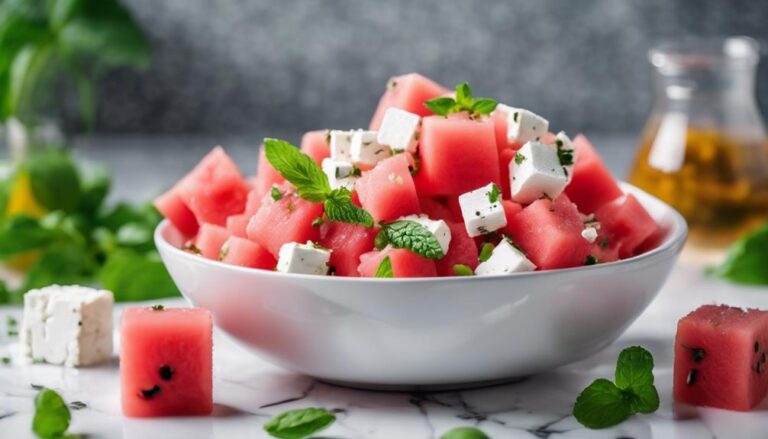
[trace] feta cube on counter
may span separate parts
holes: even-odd
[[[279,251],[279,256],[276,269],[280,272],[289,273],[324,275],[328,273],[328,264],[330,257],[331,251],[327,249],[315,244],[311,241],[307,241],[306,245],[294,242],[284,244]]]
[[[113,295],[109,291],[77,286],[52,286],[27,292],[24,296],[24,304],[23,319],[20,338],[24,355],[32,360],[69,366],[82,366],[94,364],[111,358],[113,351]]]
[[[351,161],[351,144],[353,131],[332,130],[329,133],[330,142],[329,142],[331,157],[333,160],[340,161]]]
[[[444,254],[447,254],[451,239],[451,232],[446,222],[442,220],[433,220],[424,215],[410,215],[397,219],[400,220],[405,220],[415,222],[421,225],[434,235],[441,247]]]
[[[421,118],[417,115],[394,107],[387,109],[377,135],[377,142],[381,145],[385,145],[391,148],[394,153],[405,152],[415,153],[417,148]]]
[[[549,126],[548,120],[528,110],[520,108],[505,107],[507,114],[508,122],[507,137],[509,142],[522,143],[534,140],[539,140],[540,137],[548,132]]]
[[[573,145],[571,139],[567,136],[565,132],[561,131],[556,135],[555,142],[557,149],[558,147],[560,161],[565,171],[568,183],[570,183],[573,173],[573,168],[577,158],[577,152]],[[562,161],[567,159],[567,162]]]
[[[359,169],[355,168],[352,163],[345,161],[337,161],[330,158],[324,158],[321,165],[324,172],[328,177],[331,188],[336,189],[341,187],[345,187],[351,191],[354,187],[355,182],[360,175]]]
[[[458,199],[464,222],[467,231],[470,237],[474,237],[489,233],[504,227],[507,225],[507,221],[505,212],[501,202],[501,194],[493,203],[491,200],[494,189],[494,183],[469,192],[460,195]]]
[[[490,257],[487,261],[480,263],[475,270],[475,274],[479,276],[490,275],[505,274],[519,272],[535,271],[537,267],[519,250],[512,245],[507,239],[502,239],[499,244],[495,247]]]
[[[352,163],[363,168],[368,169],[372,168],[380,161],[391,156],[391,150],[388,146],[379,144],[377,140],[378,131],[356,130],[352,136],[350,153]]]
[[[511,189],[511,198],[518,203],[527,204],[545,196],[555,200],[562,192],[568,181],[559,159],[556,146],[548,145],[535,141],[527,142],[517,153],[515,157],[510,163]]]

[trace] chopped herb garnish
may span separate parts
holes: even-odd
[[[199,255],[202,253],[200,249],[193,243],[189,242],[182,247],[182,250],[187,251],[191,253]]]
[[[586,258],[584,265],[594,265],[599,263],[599,262],[598,258],[592,255],[588,255]]]
[[[491,183],[492,187],[490,191],[488,192],[487,193],[489,200],[492,203],[496,203],[499,199],[501,193],[499,188],[495,183]]]
[[[322,408],[307,408],[286,411],[272,417],[263,427],[266,432],[272,436],[281,439],[301,439],[315,434],[331,425],[336,419],[334,414]]]
[[[271,197],[274,201],[278,201],[282,199],[283,195],[277,187],[273,186],[270,193]]]
[[[324,222],[324,220],[322,216],[316,218],[312,221],[311,226],[316,228],[317,227],[321,226]]]
[[[599,247],[604,249],[608,247],[609,245],[609,240],[606,238],[604,238],[598,243]]]
[[[74,410],[79,410],[83,409],[87,407],[87,404],[81,401],[74,401],[69,404],[69,407],[73,409]]]
[[[229,251],[230,245],[229,240],[227,240],[222,246],[219,252],[218,256],[218,260],[221,261],[225,259]]]
[[[1,362],[2,360],[2,364],[7,365],[11,363],[11,358],[8,356],[3,356],[0,360]]]
[[[376,278],[393,278],[393,269],[391,264],[391,260],[389,256],[386,256],[381,262],[377,268],[375,275]]]
[[[494,243],[487,242],[482,245],[481,250],[478,257],[479,262],[486,262],[491,256],[495,247]]]
[[[350,176],[355,177],[359,177],[363,174],[362,173],[361,169],[357,167],[353,167],[350,173]]]
[[[453,267],[453,271],[456,276],[470,276],[474,275],[472,268],[466,265],[462,264],[455,264]]]
[[[377,233],[377,234],[375,238],[374,245],[377,250],[381,250],[385,248],[388,244],[388,241],[387,234],[382,230]]]
[[[569,166],[574,164],[574,160],[573,150],[569,149],[565,149],[558,145],[557,148],[557,153],[559,161],[562,166]]]
[[[526,156],[525,156],[519,152],[518,151],[515,155],[514,160],[517,165],[520,165],[527,159]]]
[[[151,308],[154,311],[162,311],[165,309],[164,305],[160,304],[154,304],[156,305],[152,305]]]
[[[435,114],[443,116],[464,111],[468,112],[471,118],[476,119],[484,115],[489,115],[494,111],[498,104],[496,100],[488,98],[473,98],[472,91],[468,83],[464,82],[456,85],[456,98],[446,97],[440,97],[429,100],[424,103],[427,108]]]
[[[19,335],[18,331],[13,329],[8,329],[7,334],[10,337],[15,337]]]
[[[12,316],[10,316],[10,315],[6,317],[6,323],[8,327],[16,327],[18,323],[16,319]]]

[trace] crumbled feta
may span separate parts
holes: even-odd
[[[392,152],[406,152],[415,153],[417,148],[421,118],[417,115],[394,107],[387,109],[377,135],[377,142],[381,145],[385,145],[391,148]]]
[[[565,171],[568,183],[571,181],[573,173],[573,168],[577,158],[577,152],[573,145],[571,139],[567,136],[565,132],[561,131],[556,135],[555,142],[559,152],[559,157],[561,157],[561,164]],[[570,159],[570,164],[564,163],[562,159]]]
[[[506,274],[511,273],[533,271],[537,268],[521,251],[516,248],[506,239],[502,239],[500,243],[495,247],[490,257],[487,261],[480,263],[475,270],[475,274],[479,276],[488,275]]]
[[[598,236],[598,232],[596,228],[588,226],[581,232],[581,236],[590,243],[594,243]]]
[[[522,143],[534,140],[539,140],[541,136],[548,132],[549,122],[542,117],[526,109],[508,107],[504,109],[507,111],[508,124],[507,137],[509,142]]]
[[[111,358],[113,350],[113,295],[109,291],[77,286],[52,286],[27,292],[24,296],[23,320],[20,335],[21,344],[25,356],[32,360],[69,366],[82,366],[94,364]]]
[[[353,166],[349,161],[337,161],[330,158],[324,158],[321,165],[324,172],[328,177],[329,183],[332,189],[336,189],[341,187],[345,187],[351,191],[354,187],[355,182],[360,175],[359,170]]]
[[[560,195],[567,184],[567,177],[558,157],[557,148],[553,145],[548,145],[534,141],[526,143],[516,154],[515,158],[510,163],[511,189],[511,196],[514,201],[525,204],[530,203],[544,196],[554,199]]]
[[[470,237],[478,236],[489,233],[504,227],[507,223],[506,215],[501,200],[501,194],[493,203],[491,200],[491,195],[494,189],[494,183],[469,192],[460,195],[458,199],[467,232]]]
[[[281,272],[290,273],[325,275],[328,271],[328,264],[330,257],[331,251],[327,249],[315,244],[311,241],[307,241],[306,245],[294,242],[284,244],[280,249],[278,261],[276,269]]]
[[[351,144],[353,132],[354,131],[331,130],[329,134],[330,140],[329,144],[330,148],[331,158],[336,161],[351,161]]]
[[[447,254],[451,239],[451,232],[446,222],[442,220],[433,220],[424,215],[410,215],[397,219],[400,220],[405,220],[415,222],[421,225],[434,235],[441,247],[444,254]]]
[[[353,164],[363,167],[366,169],[371,168],[376,165],[379,161],[391,156],[391,150],[388,146],[379,144],[377,140],[378,133],[375,131],[358,130],[353,132],[351,143],[351,160]]]

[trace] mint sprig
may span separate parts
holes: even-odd
[[[381,262],[377,268],[375,275],[376,278],[394,278],[393,270],[390,257],[386,256]]]
[[[498,104],[496,100],[489,98],[476,98],[472,97],[472,91],[470,85],[466,82],[456,85],[455,99],[450,97],[440,97],[429,100],[424,103],[427,108],[435,114],[443,116],[464,111],[468,112],[473,117],[478,117],[482,115],[488,115],[495,110]]]
[[[648,351],[638,346],[633,346],[625,349],[621,352],[617,361],[615,376],[615,382],[602,378],[596,380],[581,393],[577,399],[573,409],[573,415],[581,424],[589,428],[598,429],[614,426],[624,421],[636,413],[653,413],[659,408],[659,395],[654,385],[653,368],[653,357]]]
[[[391,245],[395,248],[400,248],[407,249],[419,255],[429,259],[440,259],[445,256],[442,247],[434,235],[424,226],[416,222],[408,220],[401,220],[389,223],[381,223],[381,230],[376,240],[377,247],[385,242]]]
[[[490,191],[487,193],[490,203],[495,203],[499,200],[501,193],[499,187],[494,183],[492,183],[492,187]]]
[[[272,417],[263,427],[266,432],[274,437],[282,439],[301,439],[307,437],[324,429],[331,425],[336,419],[335,415],[325,409],[310,407],[310,408],[290,410],[279,414]]]
[[[328,177],[313,159],[286,141],[268,138],[264,140],[265,154],[271,165],[287,180],[297,188],[300,197],[311,202],[323,203],[326,216],[332,221],[356,224],[361,224],[367,227],[373,227],[373,218],[368,212],[352,203],[351,191],[343,187],[335,189],[331,189]]]

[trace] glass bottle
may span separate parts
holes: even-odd
[[[712,38],[665,43],[649,51],[649,60],[655,68],[656,102],[640,142],[629,181],[677,208],[689,221],[691,243],[706,247],[724,247],[743,233],[764,223],[768,217],[768,147],[765,128],[756,102],[755,89],[756,68],[759,60],[759,45],[748,37]]]

